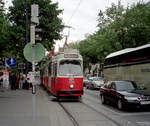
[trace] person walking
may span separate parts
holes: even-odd
[[[19,89],[22,89],[23,87],[24,80],[23,73],[20,73],[19,82]]]
[[[14,90],[16,90],[16,77],[15,73],[11,73],[10,80],[11,89]]]
[[[19,89],[19,73],[16,73],[16,84],[15,82],[16,89]]]
[[[23,74],[23,84],[22,88],[25,89],[26,89],[26,82],[25,84],[26,80],[26,76],[27,75]]]
[[[2,91],[3,85],[3,76],[0,76],[0,91]]]

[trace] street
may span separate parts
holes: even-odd
[[[112,118],[118,122],[123,125],[123,122],[125,126],[126,125],[134,124],[138,126],[150,126],[150,119],[149,121],[150,115],[150,110],[135,109],[135,110],[122,111],[118,110],[116,106],[106,105],[102,105],[100,99],[99,95],[99,91],[93,90],[89,90],[85,89],[85,94],[83,100],[86,104],[89,104],[99,111],[100,111],[106,115],[107,115]]]
[[[0,92],[0,126],[72,126],[76,125],[81,126],[150,126],[150,111],[142,111],[142,110],[138,112],[137,110],[131,111],[122,111],[118,110],[115,106],[106,105],[102,105],[99,98],[99,91],[97,90],[91,90],[85,89],[84,91],[84,95],[80,101],[73,99],[75,100],[69,99],[63,99],[58,102],[55,97],[49,95],[43,88],[39,87],[37,90],[36,100],[36,104],[32,108],[32,97],[31,90],[17,90],[13,91],[9,90],[5,90],[4,92]],[[75,120],[77,124],[72,123],[72,121],[69,116],[70,116]],[[68,113],[66,113],[62,107],[63,106],[68,112]],[[34,108],[35,109],[35,113],[33,114],[33,113]],[[68,115],[69,112],[71,114],[69,115]],[[59,103],[61,103],[61,107]],[[33,117],[34,115],[35,114],[35,117]]]

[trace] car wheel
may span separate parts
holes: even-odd
[[[123,104],[121,100],[119,99],[117,103],[117,106],[119,110],[123,110]]]
[[[101,103],[104,104],[105,104],[106,100],[105,102],[105,98],[102,94],[101,96]]]
[[[92,83],[92,88],[94,91],[95,87]]]

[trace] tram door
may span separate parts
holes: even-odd
[[[51,93],[54,95],[56,95],[56,92],[57,88],[56,90],[57,78],[57,63],[52,63],[51,66],[52,66],[51,69]]]
[[[51,62],[48,67],[48,89],[51,90]]]

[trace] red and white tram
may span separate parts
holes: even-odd
[[[47,63],[42,71],[42,78],[44,87],[48,89],[51,93],[52,95],[58,97],[56,98],[60,98],[62,96],[75,96],[79,97],[83,95],[83,62],[82,57],[77,50],[73,49],[61,49],[64,51],[61,51],[50,58],[49,62]]]

